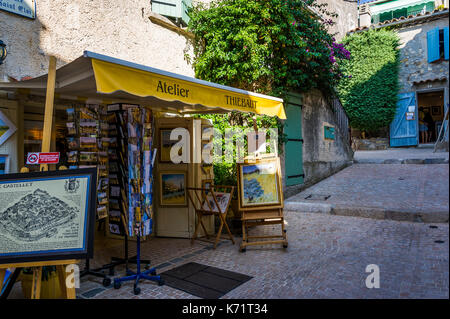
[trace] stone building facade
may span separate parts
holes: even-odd
[[[434,142],[438,139],[440,128],[445,125],[444,115],[449,103],[449,60],[448,55],[449,37],[448,33],[449,23],[449,11],[448,2],[443,0],[415,2],[412,7],[405,1],[388,1],[362,0],[359,9],[359,27],[352,30],[348,33],[361,32],[370,29],[390,28],[398,34],[400,41],[399,104],[397,114],[388,131],[389,139],[385,139],[390,146],[413,146],[421,143]],[[422,109],[429,109],[433,119],[428,123],[429,133],[433,137],[425,140],[419,138],[420,133],[418,119]],[[415,106],[415,110],[408,106],[409,114],[415,114],[411,121],[403,120],[398,116],[406,114],[404,103],[409,103],[409,106]],[[379,146],[374,144],[368,146],[375,149]],[[403,140],[397,138],[400,136],[409,136]],[[394,19],[386,19],[391,13]],[[373,13],[378,13],[375,20]],[[373,9],[375,5],[378,9]],[[385,8],[383,12],[380,8]]]
[[[114,2],[103,0],[94,1],[86,0],[71,1],[67,0],[37,0],[36,5],[36,19],[30,19],[0,10],[0,39],[7,45],[8,55],[4,63],[0,66],[0,82],[17,81],[46,74],[48,70],[48,55],[57,57],[57,68],[76,59],[86,50],[179,74],[194,77],[194,70],[185,58],[186,54],[193,54],[188,42],[191,35],[170,20],[152,11],[151,2],[146,0],[131,0]],[[324,124],[334,126],[332,110],[320,93],[305,94],[304,117],[297,120],[304,123],[304,159],[296,158],[299,166],[305,164],[305,179],[303,184],[290,188],[289,193],[319,180],[331,174],[348,163],[352,156],[351,152],[343,140],[325,141],[323,135]],[[24,146],[30,134],[42,129],[44,99],[30,99],[0,91],[0,109],[17,127],[16,133],[0,146],[0,155],[8,156],[10,173],[19,171],[24,165],[24,154],[28,151]],[[341,0],[331,2],[331,10],[336,9],[339,15],[336,29],[329,32],[337,32],[342,36],[352,25],[347,18],[352,15],[352,22],[356,13],[353,3]],[[55,104],[56,114],[63,114],[68,105],[56,99]],[[211,0],[198,0],[193,2],[209,3]],[[56,144],[52,144],[53,151]]]

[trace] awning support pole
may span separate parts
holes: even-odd
[[[49,56],[49,68],[48,73],[47,86],[44,117],[43,134],[42,145],[41,152],[50,152],[51,135],[52,129],[53,120],[54,100],[55,91],[56,69],[56,58],[53,56]],[[48,170],[48,164],[40,164],[40,170]]]

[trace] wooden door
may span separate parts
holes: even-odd
[[[416,104],[415,92],[409,92],[400,94],[397,106],[397,111],[394,119],[390,125],[390,146],[393,147],[409,146],[418,145],[418,112]],[[413,119],[408,119],[407,113],[414,113]]]
[[[304,180],[303,163],[303,155],[302,157],[303,149],[302,126],[302,112],[300,96],[290,96],[289,101],[286,105],[285,110],[287,118],[285,122],[284,131],[288,139],[285,145],[285,181],[287,186],[302,184]]]

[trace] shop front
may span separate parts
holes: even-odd
[[[210,113],[223,113],[233,111],[248,112],[286,119],[282,99],[233,88],[156,69],[86,51],[83,56],[58,69],[49,70],[47,75],[24,81],[0,83],[0,90],[11,92],[18,105],[17,112],[21,112],[18,138],[16,144],[18,156],[16,166],[19,171],[39,171],[41,166],[32,164],[27,160],[28,154],[48,151],[59,152],[59,163],[48,166],[49,171],[62,168],[77,169],[95,167],[97,171],[96,200],[96,219],[100,226],[104,226],[105,234],[112,238],[147,238],[152,235],[169,237],[192,238],[197,234],[197,217],[188,199],[187,188],[201,188],[214,180],[212,165],[201,161],[203,146],[212,142],[212,124],[205,120],[194,120],[189,114]],[[170,137],[172,130],[182,128],[187,134],[190,153],[179,162],[174,164],[170,153],[171,148],[177,141]],[[214,233],[214,214],[209,219],[202,222],[199,234]],[[51,109],[51,116],[47,113]]]

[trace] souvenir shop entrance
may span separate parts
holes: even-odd
[[[189,238],[193,236],[196,217],[184,191],[186,187],[202,187],[204,183],[213,179],[212,167],[203,163],[191,163],[196,158],[201,158],[202,145],[210,141],[201,137],[204,131],[211,129],[211,124],[204,120],[198,125],[194,125],[194,120],[187,114],[228,112],[232,110],[269,115],[285,119],[283,100],[277,98],[246,91],[179,75],[86,51],[84,55],[57,70],[54,81],[55,113],[52,151],[61,152],[60,164],[71,168],[93,166],[98,167],[97,210],[97,219],[106,221],[106,233],[112,237],[155,234],[159,236]],[[44,100],[47,95],[48,74],[31,80],[9,83],[0,83],[0,90],[10,91],[28,100]],[[167,152],[176,141],[170,141],[170,131],[178,127],[185,128],[189,133],[192,149],[188,163],[173,164]],[[24,148],[24,157],[40,137],[40,122],[27,120],[26,132],[31,134]],[[148,210],[142,211],[134,206],[133,193],[137,196],[143,188]],[[213,216],[206,224],[207,231],[214,230]]]

